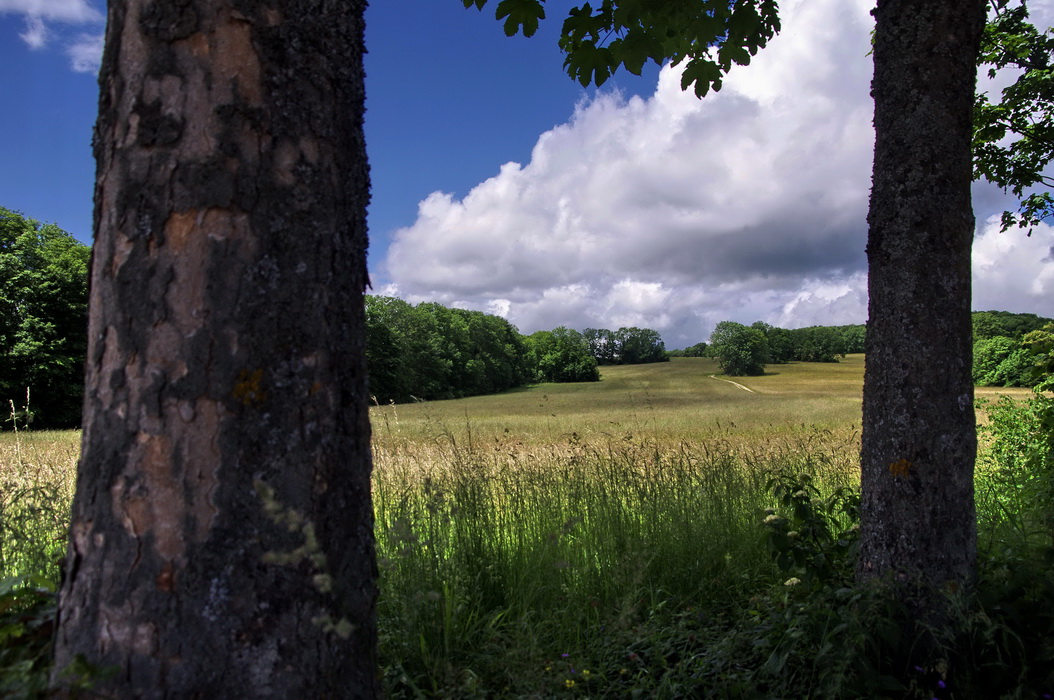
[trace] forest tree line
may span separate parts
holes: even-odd
[[[668,355],[682,357],[710,357],[715,359],[725,374],[736,376],[761,375],[768,364],[781,364],[793,361],[816,362],[834,362],[848,354],[865,352],[866,326],[857,324],[836,326],[816,326],[794,329],[784,329],[758,321],[749,326],[731,321],[722,321],[715,328],[708,343],[702,342],[681,350],[671,351]],[[973,339],[973,381],[978,386],[1033,387],[1039,377],[1036,373],[1037,347],[1043,347],[1054,335],[1054,320],[1029,313],[1014,313],[1003,311],[972,312]]]
[[[366,296],[367,359],[371,395],[377,403],[446,399],[497,392],[531,383],[598,381],[600,364],[637,364],[669,360],[660,334],[647,328],[587,329],[583,332],[564,327],[523,335],[506,319],[478,311],[453,308],[430,302],[414,305],[394,297]]]

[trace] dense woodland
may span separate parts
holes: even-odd
[[[90,249],[53,224],[42,224],[0,206],[0,398],[3,412],[11,411],[24,421],[36,412],[45,426],[79,426],[84,380],[84,360],[87,350],[86,314],[88,297],[87,272]]]
[[[534,382],[571,382],[598,381],[600,364],[637,364],[666,361],[668,357],[661,337],[655,330],[635,328],[577,330],[561,327],[524,336],[504,318],[475,311],[447,307],[434,303],[411,304],[393,297],[367,296],[366,303],[367,347],[371,396],[379,403],[445,399],[497,392]]]

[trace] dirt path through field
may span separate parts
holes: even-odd
[[[731,380],[726,379],[722,379],[714,375],[708,375],[712,378],[729,383],[739,388],[751,393],[756,393],[751,389],[741,384]]]

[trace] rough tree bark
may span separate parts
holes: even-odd
[[[117,672],[96,682],[100,696],[127,698],[281,698],[374,697],[375,693],[375,585],[363,318],[368,171],[363,140],[363,0],[111,0],[95,144],[97,179],[84,434],[56,643],[56,683],[75,657]]]
[[[974,227],[971,199],[971,116],[979,41],[985,18],[984,0],[879,0],[875,13],[874,80],[876,144],[869,221],[869,310],[863,409],[861,554],[858,572],[861,579],[886,578],[937,588],[967,584],[974,576],[976,553],[976,523],[972,485],[976,443],[971,372],[971,249]]]

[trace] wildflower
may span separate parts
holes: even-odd
[[[801,583],[800,579],[796,577],[792,577],[785,581],[783,585],[789,587],[795,586]]]
[[[582,671],[582,675],[584,679],[588,680],[590,675],[590,671],[587,669],[583,669]]]
[[[773,524],[781,520],[779,516],[775,514],[770,514],[763,520],[764,524]]]
[[[624,668],[620,668],[619,673],[619,675],[625,675],[628,673],[627,669],[623,667]]]
[[[566,688],[570,689],[574,687],[575,683],[576,682],[572,679],[566,679],[564,683]]]

